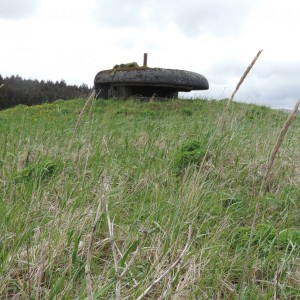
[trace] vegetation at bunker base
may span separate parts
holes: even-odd
[[[88,259],[92,228],[99,202],[101,199],[100,216],[92,242],[90,267],[92,290],[95,299],[115,299],[118,283],[121,299],[138,299],[148,288],[152,287],[145,299],[207,299],[274,299],[300,299],[300,230],[299,226],[300,196],[299,141],[300,123],[297,117],[290,128],[278,155],[263,195],[259,200],[261,204],[250,247],[251,226],[260,188],[270,154],[279,132],[287,117],[285,113],[260,106],[232,103],[222,124],[218,120],[225,106],[225,101],[185,100],[171,100],[167,102],[142,102],[134,100],[94,100],[82,119],[77,131],[73,137],[74,126],[86,100],[76,100],[28,107],[24,105],[0,112],[0,279],[0,299],[18,298],[23,299],[85,299],[88,295],[85,267]],[[109,230],[108,215],[113,225],[113,240]],[[127,268],[124,276],[119,275]],[[159,279],[166,272],[166,276]]]

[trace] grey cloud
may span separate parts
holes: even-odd
[[[299,79],[300,77],[300,62],[284,61],[262,61],[260,65],[259,63],[254,70],[251,81],[246,83],[245,87],[251,92],[257,91],[259,97],[268,99],[268,101],[272,102],[272,106],[276,107],[280,107],[291,108],[300,97]]]
[[[300,76],[300,61],[289,61],[288,58],[286,60],[276,61],[269,60],[265,61],[263,61],[256,66],[256,73],[259,78],[264,79],[268,79],[272,80],[274,77],[277,78],[288,78],[293,81],[294,80],[298,80]]]
[[[192,0],[188,1],[176,1],[174,8],[175,13],[173,19],[182,30],[188,35],[193,36],[203,33],[208,33],[216,35],[228,35],[236,34],[239,30],[241,24],[250,13],[252,8],[254,7],[257,2],[256,0],[252,1],[248,0],[244,1],[236,0],[231,0],[223,1],[215,0],[205,1]]]
[[[33,14],[37,11],[39,5],[39,1],[37,0],[0,0],[0,18],[5,19],[21,19],[29,16]]]
[[[222,61],[217,61],[210,65],[205,71],[206,76],[210,78],[217,84],[222,84],[224,85],[227,81],[228,79],[237,78],[241,77],[246,67],[245,65],[243,69],[243,63],[236,58],[236,57],[231,56],[227,56],[222,59]]]
[[[248,102],[270,106],[274,108],[292,108],[300,97],[300,89],[299,85],[300,71],[300,62],[264,60],[261,58],[254,67],[244,81],[235,97],[236,101]],[[210,98],[226,98],[230,97],[243,73],[248,65],[227,56],[224,60],[217,62],[202,72],[208,78],[210,85],[210,89],[205,93],[201,93]]]
[[[299,98],[299,89],[296,84],[292,83],[285,83],[284,85],[280,84],[276,86],[276,82],[271,84],[266,82],[260,82],[262,83],[257,83],[251,87],[245,86],[241,90],[236,96],[236,99],[240,101],[247,102],[255,103],[261,105],[265,105],[269,106],[273,108],[280,108],[291,109]]]
[[[275,68],[273,74],[268,77],[263,78],[258,74],[253,74],[251,80],[247,81],[244,86],[241,87],[241,91],[239,97],[241,99],[248,97],[249,98],[256,103],[266,104],[271,106],[275,108],[292,108],[296,102],[300,97],[300,92],[299,83],[297,79],[287,73],[276,73]],[[300,75],[300,71],[298,71],[298,79]],[[291,70],[292,73],[297,71],[294,68],[294,71]]]
[[[257,2],[257,0],[247,0],[243,1],[237,0],[229,0],[225,1],[213,0],[208,1],[190,0],[185,1],[179,0],[175,0],[169,2],[158,0],[111,0],[109,1],[98,1],[96,5],[95,16],[100,24],[109,27],[135,27],[156,26],[160,27],[166,24],[170,21],[174,23],[186,34],[190,36],[194,36],[204,32],[216,35],[233,34],[237,33],[242,22]]]
[[[109,1],[98,1],[96,7],[95,16],[100,24],[110,27],[134,27],[139,25],[142,21],[142,6],[144,2],[143,0],[139,1],[140,0],[126,0],[128,1],[120,0],[111,0]]]

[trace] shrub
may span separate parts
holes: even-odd
[[[23,109],[29,106],[24,104],[23,104],[19,104],[15,106],[15,109]]]
[[[65,104],[66,102],[67,101],[62,99],[58,99],[54,101],[53,104]]]
[[[143,117],[151,117],[151,118],[156,116],[157,114],[154,110],[148,109],[143,109],[145,110],[141,111],[140,115]]]
[[[190,109],[182,109],[182,114],[186,116],[192,116],[193,115],[193,111]]]
[[[285,249],[286,247],[291,248],[294,246],[300,246],[300,230],[289,228],[290,229],[286,229],[280,232],[276,242],[277,246],[281,248]]]
[[[178,148],[175,154],[175,168],[180,172],[181,172],[186,168],[191,165],[194,165],[195,167],[199,167],[202,161],[205,156],[207,149],[207,138],[202,138],[204,139],[200,142],[199,140],[193,140],[185,142],[183,145]]]
[[[278,249],[285,250],[286,248],[299,247],[300,245],[300,231],[295,229],[285,229],[278,234],[276,228],[269,224],[264,223],[260,224],[257,224],[253,234],[252,244],[258,246],[261,254],[268,254],[275,249],[274,246]],[[248,243],[250,238],[251,229],[250,225],[246,227],[240,227],[234,237],[233,246],[239,249],[246,249]]]
[[[253,234],[252,245],[254,246],[258,246],[261,255],[265,255],[269,253],[272,247],[272,245],[276,237],[276,231],[274,227],[269,224],[263,223],[261,224],[257,224]],[[240,250],[246,250],[250,238],[251,232],[251,228],[252,227],[249,226],[245,227],[240,227],[237,232],[234,238],[234,241],[233,246]]]
[[[271,110],[264,106],[252,105],[250,105],[246,113],[246,117],[251,120],[259,118],[262,118],[267,115],[267,113]]]
[[[37,179],[35,178],[42,179],[46,179],[58,174],[60,170],[61,172],[62,166],[62,162],[58,161],[45,160],[38,163],[29,165],[24,167],[17,175],[16,178],[17,181],[28,180]]]

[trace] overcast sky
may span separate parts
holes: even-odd
[[[291,108],[300,97],[300,1],[296,0],[167,0],[0,0],[0,74],[4,76],[19,75],[25,78],[59,80],[63,79],[69,84],[87,83],[91,87],[97,71],[111,68],[116,64],[135,61],[142,65],[144,51],[148,53],[148,66],[188,70],[200,73],[208,79],[210,86],[209,91],[191,92],[188,97],[197,96],[220,99],[230,96],[243,72],[260,49],[264,50],[253,69],[236,95],[235,100],[266,105],[276,108]]]

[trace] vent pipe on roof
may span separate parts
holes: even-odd
[[[143,67],[147,67],[147,55],[149,54],[145,53],[144,54]]]

